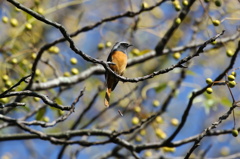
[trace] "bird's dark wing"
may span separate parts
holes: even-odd
[[[110,91],[113,91],[118,83],[119,81],[120,80],[112,75],[109,74],[111,73],[107,73],[106,76],[107,87],[110,89],[112,90]]]
[[[114,83],[112,87],[112,92],[114,90],[119,81],[119,79],[115,77],[114,78]],[[124,73],[119,74],[122,76],[123,74]]]
[[[119,81],[116,77],[114,80],[115,81],[112,87],[112,92],[114,90]]]
[[[108,57],[107,60],[108,61],[112,61],[112,57],[111,59],[112,55],[112,52],[111,52]]]
[[[111,55],[112,57],[112,51],[108,56],[107,61],[111,61],[110,62],[112,61]],[[105,70],[105,77],[106,81],[108,78],[108,74],[109,74],[107,70]]]

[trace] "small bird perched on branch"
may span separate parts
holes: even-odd
[[[127,49],[132,45],[125,42],[117,42],[113,47],[107,59],[107,61],[112,62],[112,64],[109,64],[109,67],[117,74],[122,76],[127,65]],[[107,86],[107,88],[105,96],[104,103],[106,107],[109,107],[110,96],[111,92],[115,89],[116,86],[119,81],[119,79],[113,75],[113,74],[108,71],[106,71],[105,75]]]

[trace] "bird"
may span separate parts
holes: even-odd
[[[133,45],[126,43],[128,42],[117,42],[113,47],[107,59],[108,62],[111,62],[111,64],[109,64],[109,67],[117,74],[122,76],[126,68],[127,64],[127,58],[128,60],[127,53],[127,49]],[[115,88],[119,81],[119,79],[113,75],[113,74],[108,71],[106,71],[105,75],[106,83],[107,87],[105,96],[104,103],[106,107],[109,107],[110,97],[111,93]]]

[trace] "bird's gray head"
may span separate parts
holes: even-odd
[[[127,53],[127,49],[131,46],[133,45],[126,43],[128,42],[117,42],[113,47],[111,52],[116,51],[121,51],[125,53]]]

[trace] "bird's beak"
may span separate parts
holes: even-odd
[[[134,46],[132,44],[128,44],[130,45],[128,47]]]

